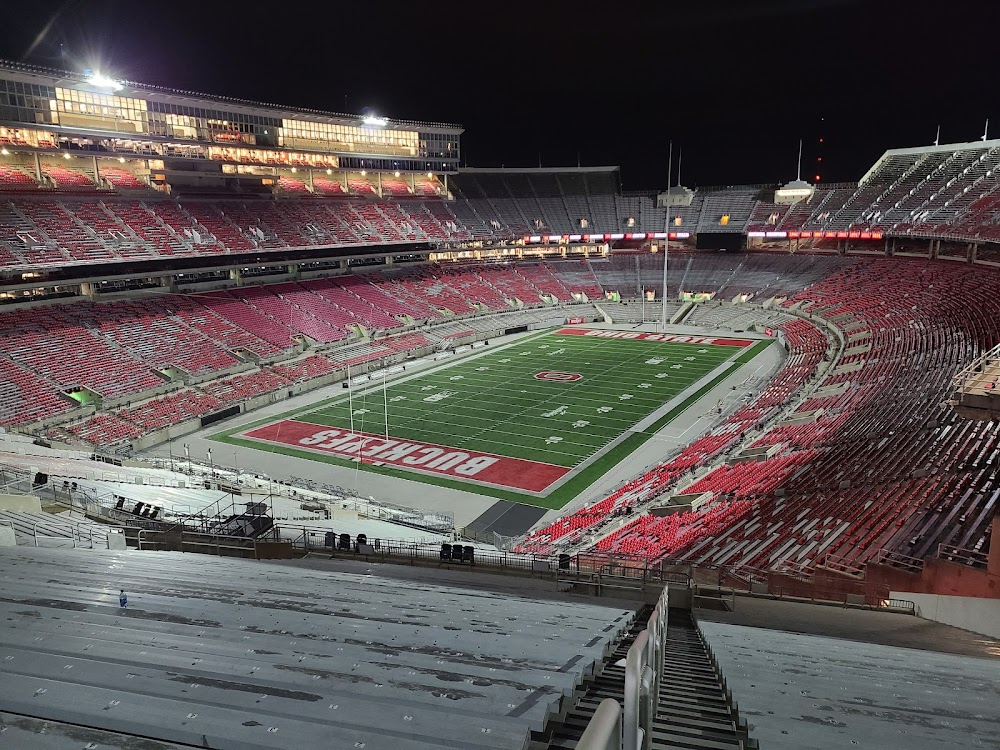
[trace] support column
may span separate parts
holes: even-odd
[[[379,198],[383,197],[382,184],[382,179],[381,172],[376,172],[377,182],[377,191]]]
[[[343,177],[343,189],[345,194],[349,192],[349,185],[348,174],[346,170],[342,173]]]
[[[931,239],[929,242],[928,255],[930,259],[934,259],[937,257],[937,253],[938,247],[935,240]]]
[[[978,259],[978,243],[973,243],[971,247],[971,262],[975,263]]]
[[[339,261],[339,266],[340,270],[345,271],[345,272],[349,270],[349,261],[345,259]]]
[[[36,180],[40,185],[42,182],[42,175],[40,163],[40,158],[37,152],[33,154],[34,167]]]
[[[158,277],[160,278],[158,280],[160,288],[164,288],[172,292],[176,292],[176,278],[172,275]]]
[[[444,175],[444,182],[443,184],[446,196],[450,198],[450,194],[448,186],[448,175],[446,172]]]
[[[98,161],[97,156],[92,157],[93,168],[95,179],[98,186],[101,186],[101,179]]]
[[[314,180],[313,178],[314,172],[311,168],[308,172],[308,187],[310,192],[314,192]]]
[[[80,285],[80,294],[89,300],[94,301],[96,294],[94,284],[91,282],[82,282]]]
[[[297,280],[300,276],[298,264],[293,264],[288,265],[286,269],[288,275],[293,278]]]
[[[229,270],[229,278],[234,281],[237,282],[237,286],[242,286],[242,274],[239,268],[235,268]]]
[[[394,265],[394,259],[392,256],[386,255],[384,260],[385,264],[385,266],[389,267]]]
[[[411,194],[416,195],[415,177],[415,173],[410,173],[410,182]]]

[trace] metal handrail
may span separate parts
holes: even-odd
[[[32,523],[32,535],[34,547],[38,547],[38,538],[47,539],[68,539],[64,536],[52,536],[44,534],[38,535],[38,526],[41,524],[50,529],[69,529],[70,533],[69,539],[73,542],[74,549],[77,548],[77,538],[78,534],[77,530],[73,525],[67,524],[58,524],[46,521]]]
[[[205,547],[214,548],[219,555],[222,549],[231,549],[252,551],[256,560],[258,539],[250,537],[234,536],[187,531],[178,531],[181,551],[185,545],[192,547]],[[137,546],[139,550],[144,549],[144,545],[149,546],[159,546],[163,544],[160,540],[151,540],[144,538],[151,534],[164,534],[169,532],[158,530],[139,529],[137,536]],[[250,545],[232,544],[232,542],[240,543],[249,541]],[[207,541],[196,541],[200,538],[209,540]]]
[[[601,702],[576,745],[577,750],[619,750],[622,746],[622,709],[618,701],[612,698],[606,698]]]
[[[936,557],[940,559],[945,559],[956,558],[963,563],[976,565],[985,567],[988,563],[989,555],[978,550],[970,549],[942,543],[938,545]]]
[[[665,651],[668,608],[668,590],[665,586],[644,630],[635,639],[626,656],[623,709],[612,699],[606,699],[592,718],[577,745],[578,750],[650,750],[652,723],[659,710],[659,691]]]

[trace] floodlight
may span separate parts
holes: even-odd
[[[63,156],[64,159],[68,160],[72,158],[70,154],[68,153],[64,153]]]
[[[88,83],[95,87],[111,89],[113,91],[117,91],[124,87],[120,82],[113,79],[98,72],[93,72],[88,75]]]
[[[388,118],[373,115],[369,115],[362,118],[363,124],[375,127],[385,127],[388,123]]]
[[[399,171],[395,171],[394,174],[395,177],[400,177],[400,173]]]
[[[1,150],[0,148],[0,155],[4,155],[5,156],[9,154],[9,152],[6,148],[2,148]]]
[[[367,175],[367,172],[364,170],[362,170],[360,174],[361,174],[362,178],[363,177]]]

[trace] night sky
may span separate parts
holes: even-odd
[[[1000,14],[997,2],[822,0],[649,0],[645,3],[462,3],[440,2],[211,3],[72,0],[64,3],[19,3],[7,11],[0,27],[0,58],[75,70],[99,68],[113,76],[171,87],[336,111],[358,112],[366,106],[385,116],[460,123],[465,127],[463,160],[470,166],[620,165],[626,191],[666,186],[668,139],[683,150],[682,182],[688,186],[788,181],[794,177],[798,138],[805,139],[803,176],[812,181],[820,155],[822,182],[857,180],[886,148],[931,144],[940,123],[942,143],[978,140],[991,113],[1000,138],[1000,57],[994,40]]]

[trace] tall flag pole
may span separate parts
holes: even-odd
[[[350,429],[352,436],[355,434],[354,413],[353,404],[353,387],[350,372],[350,366],[348,363],[347,368],[347,379],[349,395],[349,417]],[[356,468],[354,480],[354,489],[356,495],[358,491],[358,484],[359,464]]]
[[[662,301],[661,330],[665,332],[668,320],[667,297],[667,281],[669,250],[669,217],[666,229],[667,236],[664,242],[664,257],[662,277]],[[669,144],[668,167],[668,186],[667,197],[668,207],[670,204],[670,185],[672,174],[672,140]]]
[[[801,181],[801,162],[803,142],[801,137],[799,141],[799,146],[797,168],[797,174],[796,181]]]
[[[383,400],[385,423],[385,438],[388,443],[389,429],[389,424],[387,400],[386,385],[386,369],[383,367],[383,381],[382,385],[383,395]]]
[[[934,146],[938,146],[939,145],[940,137],[940,125],[938,125],[935,140],[933,144]]]

